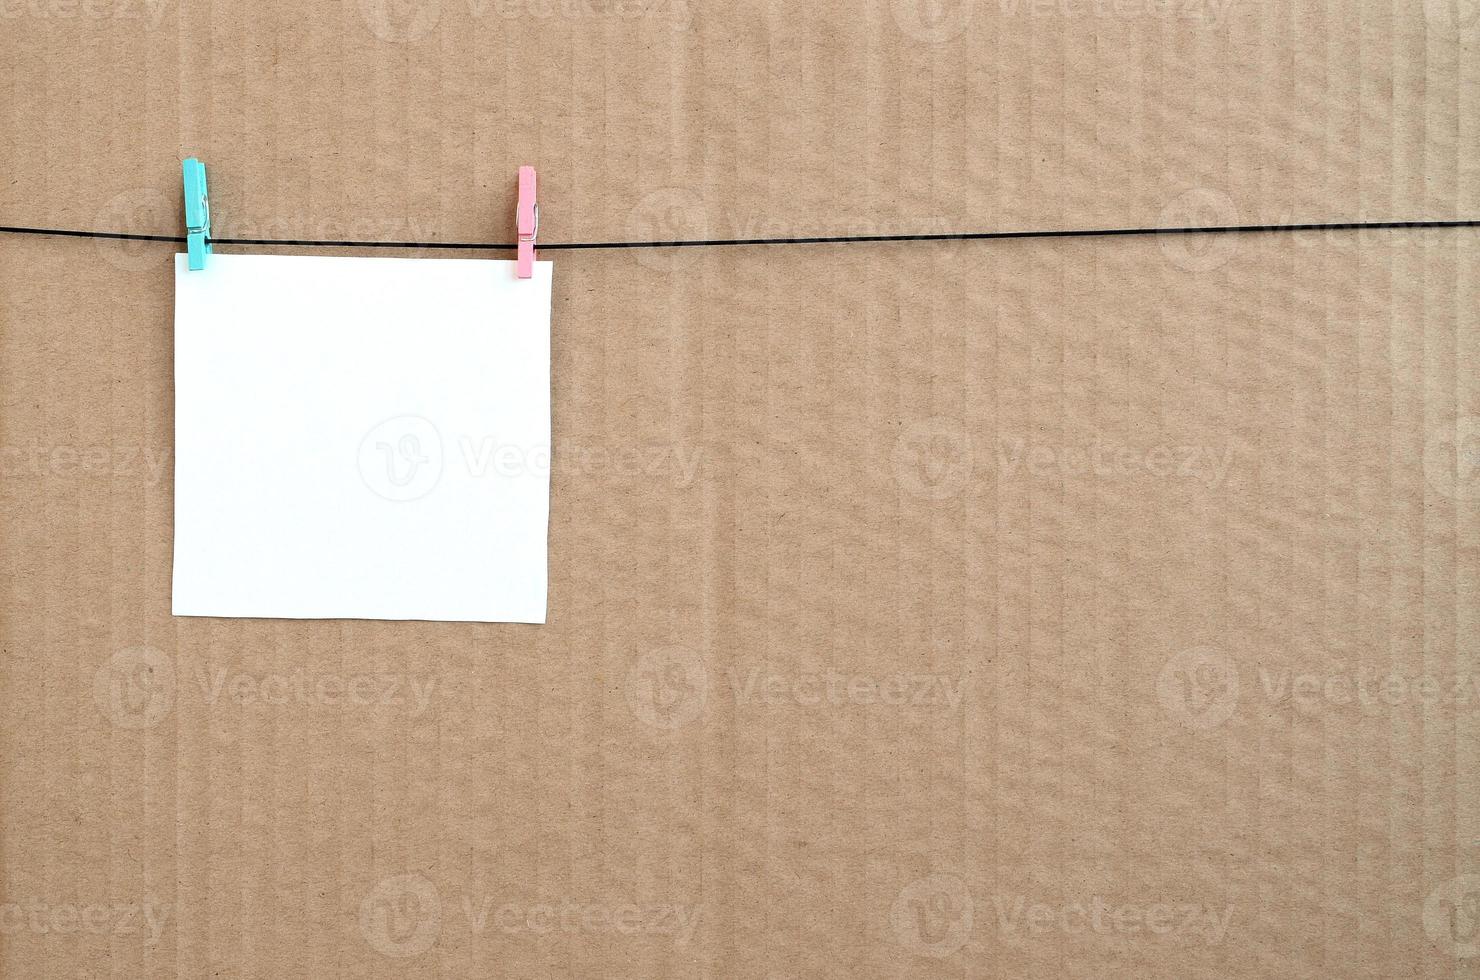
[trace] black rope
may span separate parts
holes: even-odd
[[[1294,232],[1411,229],[1440,229],[1480,227],[1480,220],[1434,220],[1281,224],[1012,231],[818,237],[794,237],[564,243],[536,243],[537,251],[592,249],[645,248],[916,242],[1213,234],[1289,233]],[[415,242],[239,238],[224,237],[210,239],[213,245],[474,250],[515,250],[516,243],[462,242]],[[9,226],[0,226],[0,233],[151,242],[186,243],[186,236],[176,236]]]

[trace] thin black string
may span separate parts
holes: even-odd
[[[1294,232],[1411,229],[1480,228],[1480,220],[1436,220],[1278,224],[1012,231],[818,237],[794,237],[567,243],[536,243],[537,251],[592,249],[649,248],[913,242],[1211,234],[1288,233]],[[238,238],[224,237],[210,239],[216,245],[473,250],[507,251],[516,249],[516,243],[460,242],[414,242]],[[185,236],[175,236],[8,226],[0,226],[0,233],[72,237],[111,240],[186,243]]]

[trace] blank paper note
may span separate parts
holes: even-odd
[[[397,619],[543,623],[546,612],[550,437],[550,346],[551,262],[536,262],[532,280],[517,280],[513,261],[235,255],[213,254],[202,271],[188,271],[184,254],[175,258],[175,517],[173,613],[186,616]]]

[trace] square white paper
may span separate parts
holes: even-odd
[[[176,256],[175,363],[175,517],[173,613],[182,616],[399,619],[543,623],[546,613],[549,482],[551,262],[537,262],[531,280],[517,280],[514,261],[213,254],[202,271],[188,271],[184,254]]]

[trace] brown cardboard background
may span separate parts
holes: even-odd
[[[1476,235],[1441,231],[1230,239],[556,253],[550,625],[542,627],[170,618],[171,247],[0,236],[0,433],[5,560],[0,565],[0,972],[7,976],[1275,976],[1470,976],[1479,960],[1456,957],[1445,887],[1480,891],[1475,701],[1299,707],[1264,690],[1285,671],[1327,680],[1359,671],[1474,683],[1479,564],[1474,460],[1455,462],[1479,423]],[[507,240],[517,164],[539,166],[544,240],[1480,216],[1480,24],[1473,5],[1233,2],[1216,25],[1130,3],[926,5],[385,2],[156,5],[41,0],[4,6],[0,215],[6,223],[179,233],[178,158],[206,160],[219,235]],[[313,681],[389,673],[435,682],[430,707],[210,701],[200,678],[295,676]],[[497,910],[567,904],[698,909],[688,937],[590,926],[504,929]],[[808,704],[806,678],[831,671],[860,683],[919,673],[962,686],[959,705]],[[1141,931],[1003,924],[998,906],[1090,904],[1098,895]],[[57,931],[68,910],[147,904],[170,912],[160,936]],[[1133,472],[1076,475],[1000,461],[1017,443],[1055,459],[1096,443],[1129,451]],[[1198,648],[1211,692],[1234,672],[1240,688],[1226,721],[1157,685]],[[1181,446],[1234,459],[1218,485],[1147,471],[1154,450]],[[1232,912],[1223,940],[1143,927],[1155,903]],[[402,958],[374,915],[393,898],[431,948]],[[756,669],[791,692],[745,700],[736,691]],[[644,701],[655,668],[670,701]]]

